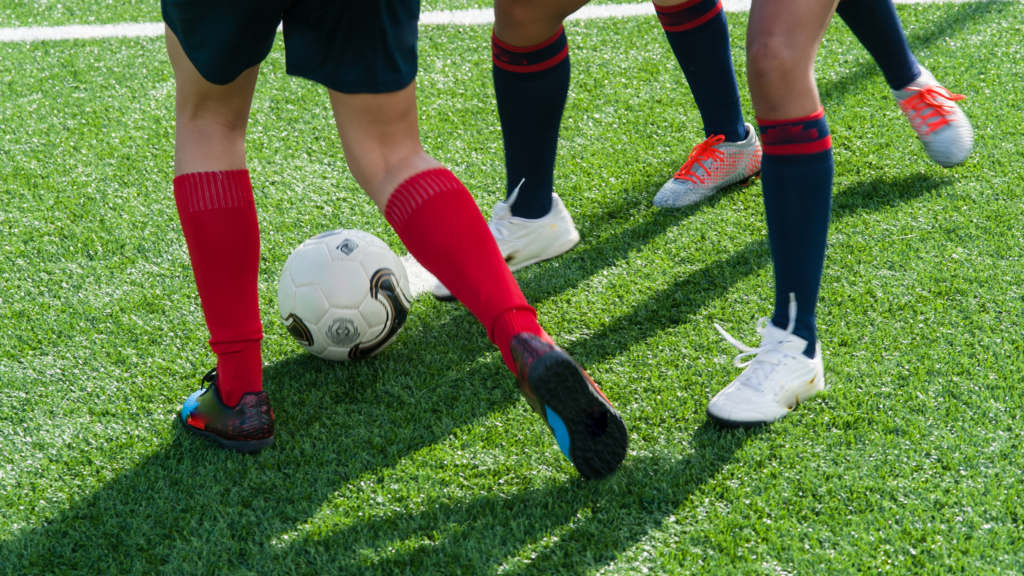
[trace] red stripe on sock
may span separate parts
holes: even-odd
[[[690,0],[678,5],[669,7],[661,6],[655,4],[656,11],[663,28],[667,32],[679,32],[689,30],[697,27],[709,21],[723,10],[723,6],[720,0],[716,4],[713,8],[701,16],[687,20],[678,24],[666,24],[665,19],[676,20],[672,16],[681,11],[692,8],[703,0]]]
[[[258,223],[248,170],[184,174],[174,179],[174,195],[208,329],[211,349],[218,357],[218,389],[225,404],[234,407],[244,393],[262,391],[262,363],[260,355],[260,342],[263,336],[258,303],[258,281],[260,242]]]
[[[503,49],[513,52],[522,53],[526,53],[539,50],[548,46],[555,42],[562,34],[564,30],[564,26],[560,26],[557,32],[547,40],[535,45],[524,47],[519,47],[508,44],[502,41],[492,32],[492,41]]]
[[[767,126],[774,126],[788,124],[793,124],[811,121],[820,119],[824,117],[824,112],[823,107],[819,107],[818,111],[810,115],[792,119],[768,120],[764,120],[760,118],[756,118],[757,124],[762,127]]]
[[[809,142],[770,145],[762,143],[762,149],[764,154],[769,155],[789,155],[812,154],[825,151],[832,147],[832,140],[830,135],[821,139]]]
[[[493,58],[493,63],[500,68],[509,71],[523,73],[536,72],[548,69],[556,65],[565,59],[568,55],[568,45],[563,50],[549,60],[531,65],[513,65],[501,61],[496,57]]]
[[[654,4],[657,13],[661,13],[664,14],[677,12],[692,7],[703,0],[688,0],[685,2],[672,6],[665,6]]]
[[[544,333],[536,321],[536,313],[526,300],[509,270],[475,201],[463,184],[446,168],[438,168],[416,174],[398,186],[385,206],[385,216],[411,254],[447,288],[486,328],[489,338],[498,346],[511,370],[507,353],[512,335],[507,332],[517,327],[533,333]],[[495,322],[513,310],[513,320]]]

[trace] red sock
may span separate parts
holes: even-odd
[[[217,356],[217,388],[225,405],[236,406],[244,393],[262,391],[262,365],[260,343],[263,336],[258,301],[258,280],[260,241],[258,223],[248,170],[183,174],[174,179],[174,195],[209,332],[211,349]]]
[[[529,305],[508,268],[476,203],[464,185],[446,168],[438,168],[415,174],[398,186],[386,205],[385,216],[412,255],[446,287],[484,326],[492,342],[498,346],[507,366],[515,373],[509,347],[512,336],[523,331],[548,337],[537,322],[535,310]]]

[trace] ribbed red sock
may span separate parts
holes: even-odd
[[[258,303],[258,279],[260,244],[258,223],[248,170],[183,174],[174,179],[174,195],[209,332],[211,349],[217,356],[218,379],[217,385],[222,401],[229,406],[236,406],[244,393],[262,391],[262,365],[260,345],[263,336]]]
[[[446,168],[438,168],[416,174],[398,186],[386,205],[385,216],[409,251],[425,268],[436,276],[463,305],[484,325],[492,342],[498,346],[509,369],[515,372],[509,348],[510,339],[517,333],[530,332],[548,338],[537,322],[535,310],[529,305],[503,259],[491,232],[473,198],[463,184]]]

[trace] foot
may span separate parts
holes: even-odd
[[[496,203],[492,210],[492,215],[489,226],[503,257],[513,272],[530,265],[551,259],[567,252],[577,245],[580,239],[572,218],[557,194],[552,194],[552,205],[548,214],[538,219],[528,219],[512,216],[511,208],[518,195],[518,187],[506,201]],[[434,297],[443,301],[454,301],[455,299],[443,284],[438,282],[432,290]]]
[[[542,418],[554,435],[558,446],[583,477],[589,479],[604,478],[617,470],[626,456],[628,437],[625,425],[621,417],[589,376],[564,350],[534,334],[520,333],[511,340],[511,352],[516,365],[519,390],[530,405]]]
[[[899,106],[910,122],[930,158],[940,166],[951,167],[962,163],[969,155],[973,147],[973,129],[965,114],[955,102],[966,98],[961,95],[953,94],[941,85],[929,71],[921,67],[921,77],[902,90],[892,92]]]
[[[747,138],[740,142],[725,142],[723,135],[713,135],[693,148],[687,160],[673,177],[662,187],[653,200],[654,206],[664,208],[677,208],[694,204],[710,196],[719,190],[736,183],[743,181],[760,172],[762,155],[762,149],[753,126],[747,122]]]
[[[203,377],[203,383],[209,383],[209,386],[190,395],[185,402],[181,411],[181,420],[186,429],[214,441],[224,448],[243,453],[254,453],[274,443],[274,414],[267,394],[264,390],[258,393],[249,392],[243,395],[238,405],[233,408],[226,407],[222,402],[216,386],[217,373],[215,367]]]
[[[804,353],[808,342],[792,333],[795,321],[795,306],[791,305],[791,320],[787,331],[773,325],[768,318],[760,318],[757,329],[762,338],[760,348],[751,348],[736,340],[716,324],[715,326],[731,344],[743,352],[733,359],[736,367],[747,367],[738,377],[711,400],[707,408],[707,416],[720,426],[749,428],[774,422],[784,417],[792,410],[824,389],[824,373],[819,342],[815,344],[815,358],[808,358]],[[755,358],[741,364],[742,357],[751,355]]]

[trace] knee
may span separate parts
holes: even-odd
[[[200,102],[184,102],[178,101],[176,108],[176,114],[177,122],[180,127],[195,126],[201,126],[206,130],[212,130],[220,132],[245,135],[249,114],[249,107],[233,107]]]
[[[760,35],[751,35],[746,42],[746,75],[752,91],[766,96],[783,97],[795,90],[802,90],[814,74],[814,53],[807,54],[804,47],[781,34]]]
[[[550,10],[548,4],[542,1],[534,0],[496,0],[494,6],[496,26],[499,24],[509,28],[519,28],[529,25],[532,21],[543,18]]]
[[[556,32],[564,19],[585,4],[589,0],[495,0],[495,34],[502,40],[511,44],[525,46],[542,42]]]
[[[800,74],[803,64],[800,52],[797,46],[790,42],[781,34],[760,35],[749,35],[747,42],[747,65],[748,83],[766,88],[771,84],[773,79],[787,78]]]

